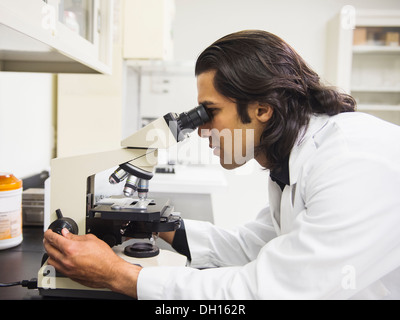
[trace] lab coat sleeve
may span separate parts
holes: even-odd
[[[224,281],[229,281],[229,277],[242,269],[238,266],[247,264],[256,258],[261,248],[272,239],[276,237],[276,233],[272,224],[269,206],[260,211],[255,220],[231,230],[217,227],[208,222],[185,219],[185,226],[188,243],[192,260],[189,267],[147,267],[141,270],[138,280],[138,298],[143,300],[150,299],[174,299],[178,296],[182,299],[216,299],[214,286],[207,281],[201,289],[197,288],[203,277],[209,278],[207,274],[211,272],[210,280],[218,278]],[[197,292],[188,296],[184,292],[170,295],[169,281],[182,277],[187,280],[191,280],[193,275],[196,280],[189,285]],[[226,286],[221,290],[228,290],[230,286]],[[234,266],[230,267],[216,268],[223,266]],[[196,268],[211,268],[201,270]]]
[[[348,299],[400,266],[400,238],[398,230],[400,223],[400,198],[398,193],[400,182],[400,172],[398,163],[387,161],[379,157],[373,158],[361,154],[327,160],[322,164],[302,173],[308,177],[304,177],[298,186],[305,208],[294,219],[292,230],[288,233],[275,238],[265,244],[255,259],[242,266],[214,268],[202,270],[186,267],[151,267],[142,269],[138,279],[138,299]],[[196,256],[202,253],[209,256],[203,259],[196,257],[198,262],[211,264],[213,257],[224,258],[222,246],[197,244]],[[243,253],[243,240],[228,234],[227,239],[234,241],[234,245],[224,244],[226,250],[235,256],[237,245]],[[211,232],[219,237],[222,231],[204,224],[198,231],[198,240],[206,242],[210,235],[205,233],[201,239],[201,232]],[[243,259],[235,258],[229,262],[239,261],[244,263]],[[218,247],[217,254],[211,253],[214,247]],[[194,237],[189,236],[189,243],[194,243]],[[263,241],[254,241],[260,246]]]
[[[272,225],[269,207],[267,207],[258,214],[255,220],[233,229],[227,229],[218,227],[208,222],[189,220],[185,220],[186,235],[191,256],[190,267],[202,268],[243,265],[255,259],[259,253],[260,249],[269,241],[277,236],[275,231]]]

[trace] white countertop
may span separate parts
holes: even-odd
[[[186,193],[208,194],[216,192],[222,192],[227,190],[227,181],[222,171],[218,168],[211,165],[209,166],[179,166],[175,166],[175,174],[160,173],[156,173],[150,182],[150,190],[153,192]]]

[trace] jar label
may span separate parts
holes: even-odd
[[[8,212],[0,212],[0,240],[5,240],[15,238],[21,235],[22,233],[22,218],[21,209],[17,210]]]

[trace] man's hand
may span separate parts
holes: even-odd
[[[137,280],[141,267],[130,264],[116,255],[112,249],[104,242],[90,234],[78,236],[71,233],[66,229],[62,229],[62,236],[50,230],[46,231],[44,235],[44,246],[49,256],[48,263],[56,268],[56,270],[75,281],[92,288],[105,288],[137,298],[137,289],[136,291]]]

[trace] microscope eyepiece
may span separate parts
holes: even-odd
[[[198,127],[210,121],[210,119],[209,115],[203,105],[199,105],[199,106],[187,112],[184,112],[179,115],[178,119],[181,123],[182,130],[183,129],[190,129],[194,130]]]
[[[168,125],[178,142],[184,140],[188,134],[195,130],[198,127],[210,121],[211,118],[206,109],[203,105],[200,105],[187,112],[184,112],[178,115],[173,113],[169,113],[163,117]]]

